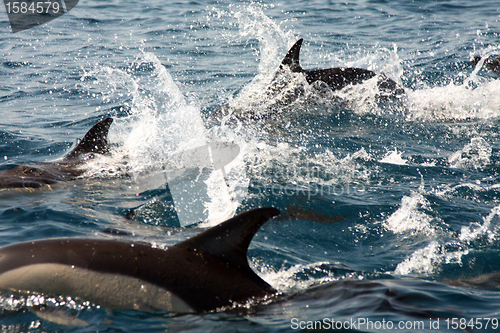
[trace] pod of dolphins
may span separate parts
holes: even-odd
[[[149,311],[200,312],[215,310],[265,299],[277,295],[277,291],[252,271],[247,260],[247,249],[254,235],[265,222],[281,213],[275,208],[260,208],[240,214],[191,238],[165,249],[154,248],[149,244],[119,239],[71,238],[47,239],[15,244],[0,248],[0,289],[49,294],[60,294],[82,298],[112,308],[122,308]],[[60,160],[17,166],[11,169],[0,170],[0,189],[27,188],[37,188],[59,182],[75,180],[83,174],[81,166],[97,154],[106,154],[109,149],[107,134],[114,119],[104,118],[89,130],[72,151]],[[278,69],[275,76],[286,70],[296,73],[302,73],[309,84],[319,81],[326,83],[332,90],[339,90],[351,85],[361,83],[376,76],[374,72],[359,68],[338,68],[306,70],[300,66],[299,55],[302,42],[300,38],[290,49]],[[378,83],[379,87],[395,95],[403,94],[404,90],[392,80],[382,76]],[[500,58],[487,58],[483,66],[500,76]],[[476,64],[481,60],[478,56],[472,62]]]

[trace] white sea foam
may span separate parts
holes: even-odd
[[[433,217],[427,213],[431,210],[429,203],[421,193],[412,193],[412,195],[403,197],[401,201],[401,206],[392,214],[388,218],[384,223],[385,228],[395,233],[416,232],[423,232],[426,234],[433,234],[435,231],[432,226]]]
[[[98,79],[97,83],[108,87],[104,99],[117,94],[129,97],[126,106],[129,110],[129,116],[115,120],[109,134],[110,141],[119,145],[112,153],[114,160],[108,159],[108,167],[95,164],[100,172],[107,168],[120,171],[135,176],[151,170],[160,170],[168,164],[170,156],[179,155],[188,150],[206,145],[210,141],[220,141],[224,139],[215,137],[205,127],[198,108],[194,102],[188,101],[168,71],[153,53],[141,52],[129,70],[124,70],[102,66],[86,74]],[[194,219],[202,215],[207,226],[219,223],[233,215],[242,196],[235,195],[232,190],[241,190],[241,183],[246,181],[232,176],[233,171],[242,176],[240,168],[244,165],[233,160],[224,172],[229,176],[225,179],[221,170],[215,170],[207,176],[197,178],[207,197],[203,198],[200,207],[186,207],[185,213]],[[136,74],[133,68],[149,67],[148,75]],[[167,180],[161,177],[155,186],[162,187],[161,181]],[[180,198],[177,204],[181,202],[189,204],[188,200]],[[171,185],[174,201],[176,193]],[[200,221],[195,219],[191,223]],[[116,166],[111,168],[113,162]]]
[[[299,290],[303,290],[313,285],[346,279],[356,279],[360,280],[364,278],[355,272],[350,272],[343,275],[337,275],[334,270],[327,268],[332,264],[328,262],[319,262],[308,264],[299,264],[286,268],[282,268],[277,270],[254,259],[251,263],[251,267],[258,271],[259,275],[273,287],[280,292],[289,293]],[[313,277],[311,272],[321,277]],[[323,266],[327,267],[326,270]]]
[[[484,167],[491,163],[490,159],[492,154],[492,148],[488,142],[484,139],[480,137],[472,138],[470,144],[468,144],[462,149],[452,154],[448,157],[448,161],[451,167],[455,168],[468,169],[476,169]]]
[[[383,163],[384,163],[400,165],[405,165],[407,164],[407,160],[403,159],[401,155],[405,152],[398,152],[397,148],[395,148],[394,151],[388,151],[386,155],[379,161]]]
[[[500,232],[500,206],[495,206],[487,216],[483,218],[483,223],[472,222],[467,226],[462,227],[457,240],[445,241],[443,237],[437,237],[429,242],[427,246],[414,251],[408,258],[399,263],[393,273],[404,275],[428,275],[437,273],[444,264],[455,264],[462,265],[462,257],[469,254],[471,243],[484,239],[490,242],[497,240]],[[449,233],[446,235],[440,235],[455,239],[454,234]]]
[[[440,257],[440,247],[437,241],[433,241],[426,247],[418,250],[413,253],[411,257],[398,264],[394,272],[399,275],[418,274],[428,274],[433,273],[436,267]]]
[[[439,271],[442,264],[457,264],[461,265],[462,256],[469,254],[467,249],[455,251],[446,251],[444,246],[438,241],[432,241],[425,247],[415,251],[409,258],[398,264],[394,272],[395,274],[402,275],[423,275],[428,276],[436,273]]]
[[[483,223],[481,224],[475,222],[466,227],[462,227],[459,236],[460,241],[468,244],[469,243],[480,238],[486,238],[489,242],[493,241],[498,238],[500,229],[500,206],[495,206],[491,211],[486,217],[483,217]]]

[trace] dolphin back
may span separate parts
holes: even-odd
[[[303,41],[302,37],[291,47],[282,61],[273,81],[276,81],[278,76],[287,68],[294,73],[304,73],[307,83],[312,84],[315,82],[321,81],[327,84],[334,91],[343,89],[347,86],[352,85],[359,84],[376,76],[377,74],[371,70],[360,68],[342,67],[322,69],[306,70],[300,66],[300,52]],[[388,78],[382,73],[377,84],[378,88],[382,93],[395,96],[404,94],[404,89],[398,86],[396,82]],[[486,68],[491,68],[491,66]]]
[[[247,256],[248,247],[254,235],[264,223],[274,216],[280,214],[279,210],[272,208],[259,208],[241,214],[176,245],[170,250],[185,254],[181,257],[189,258],[192,262],[197,262],[198,271],[192,271],[189,277],[192,281],[187,289],[179,284],[175,285],[181,289],[172,290],[193,308],[199,311],[205,311],[231,305],[235,303],[241,304],[253,298],[259,299],[276,293],[276,290],[258,276],[249,266]],[[205,270],[206,275],[218,274],[215,279],[208,279],[199,273]],[[187,272],[193,266],[183,268]]]
[[[274,208],[259,208],[238,215],[191,238],[176,245],[178,247],[193,249],[197,251],[215,256],[232,265],[241,269],[249,268],[247,258],[247,253],[248,247],[252,239],[261,226],[271,218],[280,214],[279,210]]]
[[[0,288],[79,297],[113,308],[124,308],[144,310],[161,310],[178,312],[193,311],[210,311],[235,304],[242,304],[253,299],[261,299],[274,294],[275,290],[250,269],[246,255],[249,243],[259,228],[270,218],[280,213],[275,208],[260,208],[241,214],[201,233],[166,250],[153,247],[149,244],[122,240],[70,238],[40,240],[15,244],[0,248]]]

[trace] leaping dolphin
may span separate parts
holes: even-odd
[[[310,70],[303,69],[300,65],[299,57],[303,39],[301,38],[290,48],[287,54],[281,63],[277,74],[285,68],[287,68],[295,73],[303,73],[308,83],[312,84],[317,81],[321,81],[325,83],[333,90],[341,90],[347,86],[361,83],[378,75],[373,71],[361,68],[351,68],[347,67],[343,68],[334,68]],[[378,82],[378,87],[385,92],[395,95],[399,95],[404,94],[404,89],[398,86],[396,82],[382,74]]]
[[[35,163],[26,165],[20,165],[10,169],[0,170],[0,189],[25,187],[28,188],[37,188],[58,182],[74,180],[85,171],[78,167],[95,154],[105,154],[109,149],[107,137],[110,126],[114,119],[110,118],[105,118],[100,121],[89,130],[70,153],[63,158],[55,161]]]
[[[268,86],[265,90],[267,97],[271,97],[282,94],[287,88],[289,83],[290,77],[286,75],[286,71],[303,74],[308,84],[312,85],[316,82],[323,82],[333,91],[338,91],[350,85],[358,84],[375,77],[378,76],[377,85],[379,92],[376,96],[378,101],[385,101],[395,97],[396,98],[405,94],[405,90],[394,81],[383,74],[377,74],[373,71],[361,68],[334,68],[310,70],[303,69],[300,65],[300,51],[303,41],[302,37],[291,47],[276,71],[273,78]],[[227,103],[215,108],[210,115],[211,119],[221,120],[226,116],[231,115],[240,120],[256,119],[267,118],[268,115],[262,113],[256,114],[244,111]],[[290,93],[286,93],[276,101],[276,106],[281,107],[290,104],[303,92],[302,87],[299,87]]]
[[[273,208],[261,208],[243,213],[165,250],[154,247],[150,244],[119,240],[68,238],[39,240],[16,244],[0,248],[0,288],[25,292],[63,295],[77,297],[111,308],[135,309],[145,311],[203,312],[253,301],[257,301],[276,294],[276,290],[259,277],[248,265],[247,250],[254,235],[262,225],[272,217],[278,215],[279,211]]]

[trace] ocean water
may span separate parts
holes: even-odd
[[[12,34],[6,13],[0,14],[0,170],[21,164],[61,159],[92,125],[105,116],[115,118],[110,130],[111,154],[90,161],[80,179],[35,190],[0,191],[0,246],[42,238],[84,236],[133,239],[163,245],[175,244],[242,211],[272,205],[284,214],[266,223],[252,241],[248,255],[252,268],[283,295],[267,304],[202,314],[149,313],[127,310],[109,310],[91,302],[62,295],[25,295],[4,291],[0,293],[0,331],[7,332],[270,332],[320,331],[332,327],[363,332],[467,331],[490,332],[500,330],[500,181],[500,78],[470,63],[471,57],[500,55],[500,8],[495,1],[374,1],[216,2],[105,1],[85,0],[60,18],[28,30]],[[174,188],[138,189],[137,175],[181,152],[213,141],[234,142],[239,148],[239,155],[221,170],[203,174],[202,220],[185,225],[176,211]],[[281,96],[264,93],[287,50],[300,38],[304,38],[300,60],[303,68],[360,67],[384,74],[404,87],[406,94],[399,99],[379,102],[375,80],[334,92],[317,93],[298,75],[291,79],[290,87],[303,93],[284,104]],[[85,327],[61,325],[38,318],[27,307],[41,303],[60,309],[88,323]],[[214,122],[213,115],[226,103],[239,112],[264,116],[245,121],[227,119]],[[110,228],[129,232],[130,236],[109,235]],[[134,219],[124,218],[133,209]]]

